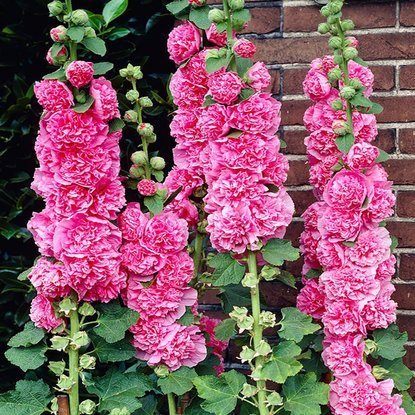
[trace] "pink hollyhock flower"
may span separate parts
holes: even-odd
[[[376,118],[373,114],[359,114],[360,119],[361,117],[361,122],[357,123],[354,120],[354,131],[355,137],[357,142],[372,142],[377,137],[378,133]]]
[[[177,168],[176,165],[168,174],[164,182],[164,184],[171,193],[182,187],[180,194],[183,198],[191,195],[195,189],[203,185],[203,179],[197,175],[195,171],[191,171]]]
[[[268,88],[271,83],[271,76],[268,70],[263,62],[257,62],[249,68],[246,74],[248,84],[258,92],[260,92]]]
[[[344,262],[344,250],[345,248],[342,244],[329,242],[329,241],[324,239],[320,239],[317,246],[316,253],[318,262],[320,263],[325,270],[332,270],[336,268],[340,268]]]
[[[53,179],[53,174],[49,171],[41,169],[35,169],[33,183],[32,181],[31,187],[38,195],[46,199],[48,199],[52,194],[56,192],[57,185]]]
[[[227,43],[227,35],[226,30],[219,34],[216,28],[216,24],[211,23],[213,24],[207,29],[206,34],[207,40],[215,45],[222,47],[226,45]]]
[[[139,242],[127,242],[122,245],[120,250],[122,255],[122,264],[131,274],[141,281],[146,281],[151,280],[153,274],[163,268],[165,264],[165,257],[159,254],[151,252],[145,247],[141,246]]]
[[[326,187],[334,173],[332,169],[338,162],[338,156],[333,155],[325,158],[321,161],[315,164],[310,166],[310,176],[309,180],[310,184],[314,186],[313,192],[317,197],[321,197]]]
[[[51,39],[55,42],[60,42],[66,40],[67,40],[67,35],[65,26],[61,25],[58,25],[60,26],[55,27],[50,30],[50,35]]]
[[[63,82],[56,80],[44,80],[40,82],[35,82],[34,91],[39,103],[45,110],[50,111],[57,111],[63,109],[67,109],[71,107],[74,103],[74,99],[71,90]]]
[[[59,263],[54,263],[42,256],[33,267],[28,277],[32,284],[36,288],[37,293],[50,300],[53,300],[64,297],[69,296],[71,291],[65,272],[63,264]]]
[[[311,231],[316,231],[318,226],[318,221],[320,214],[321,210],[327,205],[323,202],[315,202],[309,206],[301,216],[304,220],[304,226],[306,230]]]
[[[324,210],[321,211],[321,216],[318,223],[318,228],[322,236],[332,243],[347,241],[354,241],[360,232],[362,226],[362,222],[360,212],[348,210],[342,211],[331,208],[327,206]]]
[[[384,167],[378,164],[375,164],[372,168],[368,169],[365,174],[372,182],[384,182],[388,181],[388,175]]]
[[[314,268],[320,268],[321,265],[318,260],[316,253],[317,246],[320,239],[320,235],[318,232],[305,230],[301,233],[300,238],[300,251],[303,255],[307,261],[307,267]],[[304,267],[303,273],[307,273],[309,269],[306,270],[306,267]]]
[[[289,167],[288,161],[285,155],[278,153],[274,160],[270,159],[268,164],[263,171],[263,181],[271,183],[280,188],[287,179]]]
[[[49,49],[46,55],[46,59],[49,64],[58,66],[64,63],[66,60],[68,56],[68,52],[67,48],[63,45],[62,45],[56,54],[55,57],[52,57],[52,47]]]
[[[167,44],[167,48],[171,59],[178,65],[199,51],[201,43],[201,38],[199,29],[190,22],[187,22],[174,28],[169,34]]]
[[[221,104],[231,105],[238,97],[243,87],[243,83],[236,72],[229,72],[220,70],[213,73],[209,76],[208,85],[209,89],[208,94],[210,94],[215,101]]]
[[[190,200],[184,198],[180,200],[176,198],[165,207],[164,212],[170,212],[176,215],[178,218],[183,219],[188,223],[188,226],[194,226],[198,224],[199,218],[199,214],[196,206],[189,201]]]
[[[144,196],[151,196],[155,195],[157,191],[157,187],[155,182],[152,180],[144,179],[138,182],[137,189],[140,194]]]
[[[184,251],[167,257],[164,267],[157,273],[156,284],[163,287],[184,288],[190,282],[193,277],[194,266],[193,261],[187,251]]]
[[[30,311],[30,318],[34,323],[36,327],[46,329],[44,330],[50,331],[58,327],[63,324],[63,320],[56,317],[55,311],[53,307],[51,302],[45,297],[41,295],[37,295],[33,300],[31,304]]]
[[[354,144],[347,154],[346,161],[349,167],[356,170],[360,170],[372,167],[375,163],[380,153],[379,149],[366,142]]]
[[[251,58],[255,55],[256,51],[256,47],[255,44],[248,40],[249,39],[239,38],[235,43],[233,47],[233,51],[237,54],[243,58]]]
[[[310,65],[310,69],[317,70],[321,72],[326,75],[327,75],[329,71],[337,67],[338,67],[338,65],[334,63],[334,61],[333,56],[329,55],[327,55],[322,58],[317,58],[312,61]]]
[[[325,301],[324,293],[319,284],[317,280],[314,279],[306,281],[304,286],[297,297],[297,307],[302,313],[307,314],[311,316],[315,319],[320,320],[324,314],[325,310],[324,299]]]
[[[138,241],[142,236],[146,225],[148,221],[148,215],[142,213],[141,208],[139,203],[128,203],[125,210],[118,217],[118,225],[122,233],[122,238],[129,241]]]
[[[380,281],[390,281],[393,276],[395,272],[396,259],[394,255],[390,255],[390,257],[383,262],[377,267],[376,274],[376,279]]]
[[[357,48],[359,46],[359,42],[358,41],[355,37],[351,36],[350,36],[348,37],[347,38],[348,43],[349,41],[349,46]]]
[[[141,315],[137,323],[128,329],[133,333],[133,344],[137,351],[137,358],[144,360],[148,360],[151,355],[149,354],[155,352],[163,337],[168,334],[170,327],[169,325],[163,325],[163,322],[151,317],[147,318]]]
[[[116,91],[113,88],[111,82],[103,77],[99,77],[98,79],[92,79],[90,89],[90,94],[94,99],[94,105],[93,107],[96,112],[104,121],[108,121],[114,118],[120,118],[120,113],[118,107],[118,103]]]
[[[371,223],[378,223],[384,220],[393,215],[393,208],[396,202],[396,198],[392,190],[392,182],[386,181],[388,182],[374,182],[374,192],[367,209],[363,213],[363,218],[366,224],[370,227]]]
[[[200,114],[198,118],[197,125],[199,130],[204,138],[208,140],[213,141],[218,140],[225,136],[229,131],[227,110],[225,106],[218,104],[213,104],[203,109]]]
[[[229,108],[230,113],[229,126],[238,130],[253,133],[261,133],[270,136],[274,135],[277,131],[281,122],[280,113],[281,103],[273,98],[269,93],[256,93],[249,98]]]
[[[55,231],[57,218],[56,218],[52,209],[50,208],[45,208],[41,213],[34,212],[27,225],[28,230],[32,233],[35,242],[39,249],[39,252],[43,255],[53,257],[54,255],[52,247],[53,236]]]
[[[338,136],[332,131],[334,130],[324,127],[313,132],[309,136],[305,138],[304,142],[307,148],[307,152],[319,160],[324,160],[326,157],[339,154],[335,141]]]
[[[80,88],[88,84],[92,81],[94,73],[93,64],[92,62],[88,62],[79,60],[78,61],[74,61],[69,64],[66,70],[66,76],[68,80],[71,84],[77,88]]]
[[[365,88],[364,94],[367,98],[373,93],[374,76],[372,72],[369,68],[363,66],[357,63],[352,60],[350,60],[348,64],[349,76],[350,79],[358,79],[362,84]]]
[[[198,123],[199,119],[202,109],[190,110],[179,110],[175,114],[172,121],[170,125],[171,135],[176,138],[176,142],[180,144],[193,145],[199,142],[206,142],[205,137],[203,137]]]
[[[303,84],[305,95],[314,101],[324,100],[330,93],[332,88],[330,83],[328,80],[326,75],[317,70],[312,69],[308,72]]]

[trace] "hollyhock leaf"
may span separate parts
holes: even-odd
[[[213,286],[224,286],[232,284],[239,284],[243,277],[245,273],[245,267],[237,261],[228,253],[220,253],[208,261],[208,265],[213,268],[215,268],[215,270],[211,277],[214,279]]]
[[[119,39],[128,35],[131,33],[130,29],[121,27],[117,28],[114,28],[110,33],[108,36],[108,39],[112,41]]]
[[[393,379],[396,390],[403,391],[409,389],[411,380],[414,376],[414,372],[407,367],[403,362],[402,357],[394,360],[381,359],[379,362],[379,366],[380,366],[388,371],[387,377]]]
[[[208,17],[209,12],[210,8],[209,6],[202,6],[204,7],[191,8],[190,11],[189,16],[189,20],[194,23],[197,27],[201,29],[206,30],[211,26],[211,22]]]
[[[61,68],[53,72],[43,76],[42,79],[49,79],[64,80],[66,79],[65,70]]]
[[[104,56],[106,53],[106,48],[105,43],[102,39],[95,37],[97,38],[87,38],[82,41],[82,44],[89,50],[95,54],[96,54],[100,56]]]
[[[148,209],[150,212],[156,215],[162,212],[164,206],[162,197],[161,196],[156,194],[157,195],[146,197],[144,199],[144,204]]]
[[[203,105],[203,107],[207,107],[211,105],[216,103],[210,95],[207,95],[205,98]]]
[[[27,280],[29,275],[31,272],[33,268],[34,267],[32,267],[28,269],[19,274],[17,278],[19,281],[23,281]]]
[[[350,103],[357,107],[370,108],[371,108],[373,104],[371,100],[365,97],[360,93],[357,93],[350,101]]]
[[[251,15],[248,9],[240,9],[242,10],[233,11],[232,13],[232,17],[233,19],[237,19],[244,22],[247,22],[251,20]]]
[[[415,415],[415,404],[412,398],[407,391],[406,391],[402,393],[403,400],[402,407],[406,412],[407,415]]]
[[[288,308],[284,308],[281,310],[282,314],[282,318],[280,322],[281,327],[278,332],[280,337],[287,340],[293,340],[298,343],[302,340],[305,335],[314,333],[321,328],[318,324],[312,323],[312,317],[306,315],[302,313],[297,309],[293,307]]]
[[[282,270],[276,277],[275,275],[275,280],[279,281],[288,286],[292,288],[297,289],[296,284],[296,280],[293,274],[290,273],[284,270]]]
[[[293,415],[321,415],[321,410],[320,405],[324,405],[328,403],[329,385],[317,381],[316,375],[313,373],[307,373],[309,374],[295,376],[288,379],[282,388],[282,393],[285,399],[284,402],[284,409],[291,413]]]
[[[398,239],[394,236],[391,236],[392,243],[391,244],[390,248],[391,252],[394,252],[397,247],[398,247],[399,243]]]
[[[193,388],[192,380],[198,376],[195,370],[184,366],[179,369],[175,371],[170,373],[167,377],[158,379],[158,385],[164,394],[173,393],[177,395],[182,395],[189,391]]]
[[[110,411],[115,408],[121,408],[125,407],[131,412],[140,408],[141,404],[138,398],[143,397],[147,391],[152,390],[152,381],[148,376],[136,372],[130,373],[122,373],[115,368],[111,368],[106,372],[104,376],[93,379],[94,383],[87,385],[87,391],[98,396],[100,400],[99,411]]]
[[[40,380],[35,381],[25,380],[21,380],[16,383],[15,389],[6,393],[0,394],[0,415],[40,415],[47,411],[47,408],[53,396],[51,393],[49,386]]]
[[[376,359],[379,356],[389,360],[393,360],[402,357],[407,353],[404,346],[408,340],[408,336],[406,332],[401,333],[397,325],[393,324],[386,329],[378,329],[373,332],[373,338],[376,344],[377,348],[373,355]]]
[[[83,27],[77,26],[72,26],[74,27],[70,27],[67,31],[67,34],[70,39],[77,43],[81,42],[83,38],[85,33],[85,29]]]
[[[362,66],[366,67],[368,66],[367,62],[362,59],[363,58],[357,57],[352,60]]]
[[[345,134],[347,135],[339,136],[335,141],[336,145],[339,150],[340,151],[344,153],[348,153],[355,141],[353,134]]]
[[[93,65],[94,73],[94,75],[103,75],[105,74],[112,69],[113,69],[114,65],[113,63],[107,62],[98,62]]]
[[[134,357],[136,351],[134,347],[128,338],[123,339],[113,343],[108,343],[106,340],[99,336],[91,335],[91,339],[94,345],[95,353],[100,361],[100,362],[104,363],[111,362],[117,362],[129,360],[130,358]]]
[[[308,359],[303,359],[301,362],[306,373],[311,372],[315,373],[318,378],[320,378],[321,374],[327,373],[329,371],[328,370],[321,358],[321,353],[316,352],[313,350],[309,350],[310,355]]]
[[[182,317],[179,317],[181,318],[177,320],[177,323],[182,325],[185,326],[190,326],[194,324],[195,318],[195,317],[192,311],[191,307],[186,307],[186,311]]]
[[[128,6],[128,0],[112,0],[105,4],[102,14],[107,25],[112,21],[114,20],[123,14],[126,10]]]
[[[384,109],[382,105],[378,104],[379,103],[372,102],[372,104],[371,108],[367,111],[364,113],[371,114],[380,114],[382,113]]]
[[[167,10],[173,14],[179,14],[183,12],[184,12],[185,9],[189,7],[189,3],[188,0],[177,0],[171,2],[166,5]]]
[[[235,59],[236,66],[236,70],[238,74],[242,79],[250,67],[252,67],[252,61],[249,59],[236,56]]]
[[[117,131],[122,130],[125,125],[125,123],[122,119],[116,118],[109,122],[109,132],[111,133]]]
[[[283,149],[287,148],[287,144],[284,140],[280,138],[279,140],[280,142],[280,148]]]
[[[311,279],[318,278],[322,273],[322,271],[317,269],[310,269],[305,275],[305,276],[307,279]]]
[[[236,322],[232,319],[226,319],[222,321],[215,327],[214,331],[216,339],[219,340],[227,340],[234,336],[236,334],[235,325],[236,327]]]
[[[227,67],[230,61],[230,57],[223,57],[219,58],[213,57],[211,57],[206,60],[206,72],[211,73],[215,72],[224,67]]]
[[[238,284],[239,285],[230,285],[223,289],[219,295],[223,308],[226,313],[230,313],[235,305],[240,306],[247,306],[251,304],[250,289],[242,286]]]
[[[98,320],[99,325],[92,330],[99,336],[103,338],[110,343],[114,343],[124,338],[125,333],[128,328],[135,323],[136,323],[139,317],[139,313],[126,307],[122,307],[117,301],[109,303],[96,305],[96,309],[100,313]]]
[[[301,348],[296,345],[294,341],[283,341],[273,348],[272,355],[269,361],[264,364],[261,373],[261,380],[270,380],[281,384],[285,382],[288,377],[296,375],[303,367],[301,363],[295,358],[301,354]]]
[[[4,354],[7,359],[14,365],[19,367],[25,372],[28,370],[33,370],[43,365],[46,360],[45,353],[47,349],[47,346],[43,344],[33,346],[29,347],[14,347],[7,350]]]
[[[241,100],[245,100],[250,98],[255,92],[256,91],[251,88],[245,88],[241,90],[240,96]]]
[[[203,409],[216,415],[226,415],[232,412],[235,408],[237,404],[239,394],[246,380],[244,375],[233,370],[222,374],[221,377],[211,376],[200,376],[193,379],[193,383],[196,387],[199,397],[205,400],[201,405]]]
[[[74,109],[72,110],[78,113],[84,113],[89,109],[90,109],[94,102],[94,98],[93,97],[89,95],[86,99],[85,103],[80,103],[76,104],[72,109]]]
[[[269,240],[267,244],[262,249],[262,253],[264,260],[271,264],[276,266],[280,266],[286,261],[296,261],[299,257],[299,251],[297,248],[293,247],[291,241],[276,238]]]
[[[375,161],[377,163],[385,162],[385,161],[389,160],[390,157],[388,153],[381,149],[379,149],[379,155]]]
[[[157,406],[157,401],[154,395],[150,394],[140,399],[141,407],[136,413],[138,415],[152,415],[155,413]]]
[[[7,345],[11,347],[26,347],[37,344],[44,338],[45,334],[43,330],[34,326],[33,322],[29,321],[31,322],[26,323],[23,330],[15,335],[8,341]]]

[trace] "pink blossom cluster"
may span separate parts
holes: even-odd
[[[130,203],[117,220],[122,233],[123,243],[121,250],[122,256],[122,266],[128,276],[127,286],[123,293],[124,301],[128,307],[141,313],[138,322],[130,328],[134,338],[133,343],[137,350],[137,357],[146,361],[152,366],[163,364],[173,371],[183,366],[192,367],[205,359],[207,351],[205,338],[197,325],[184,326],[177,321],[188,311],[197,310],[197,291],[187,285],[193,277],[193,261],[186,250],[188,235],[188,223],[171,212],[163,212],[150,218],[149,214],[142,213],[139,203]]]
[[[121,231],[110,222],[125,203],[123,187],[119,178],[120,164],[120,151],[118,143],[122,133],[109,131],[109,121],[119,116],[116,93],[110,82],[103,77],[93,80],[93,67],[91,62],[73,61],[67,68],[66,75],[69,83],[58,80],[44,80],[35,84],[35,93],[39,103],[44,109],[35,146],[39,166],[36,170],[32,187],[44,200],[46,205],[43,211],[33,215],[28,226],[43,257],[37,261],[29,276],[38,294],[32,304],[31,317],[37,326],[50,330],[63,322],[55,317],[51,304],[75,291],[79,300],[107,302],[117,297],[127,281],[121,267],[121,255],[119,251],[121,244]],[[85,87],[85,92],[95,100],[86,112],[77,111],[71,86],[78,88]]]
[[[331,56],[313,61],[304,84],[305,93],[314,101],[314,105],[305,113],[304,122],[310,134],[305,140],[311,169],[311,182],[318,200],[304,212],[305,229],[301,236],[301,250],[305,258],[303,283],[304,287],[299,295],[297,305],[300,310],[323,322],[325,334],[323,360],[335,377],[331,384],[330,405],[334,415],[370,415],[379,414],[404,415],[401,396],[392,394],[393,380],[377,382],[364,356],[365,338],[370,330],[385,328],[396,320],[396,303],[390,299],[394,289],[391,280],[394,273],[395,258],[391,253],[391,237],[380,223],[392,214],[395,201],[390,182],[384,169],[376,161],[380,151],[371,144],[377,133],[375,116],[353,111],[353,128],[355,143],[347,154],[341,153],[335,144],[337,124],[346,119],[345,111],[334,111],[330,103],[339,96],[338,91],[327,79],[328,71],[336,66]],[[350,79],[359,79],[365,89],[365,95],[369,96],[373,88],[373,75],[369,69],[349,61]],[[310,270],[323,271],[319,278],[308,279],[306,275]]]

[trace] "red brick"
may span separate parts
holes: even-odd
[[[375,91],[390,91],[394,89],[395,85],[395,67],[391,66],[374,66],[374,65],[370,67],[375,77],[374,88]]]
[[[315,197],[310,189],[306,191],[291,191],[289,192],[294,202],[295,210],[295,216],[301,216],[304,212],[310,205],[316,201]]]
[[[298,247],[299,245],[299,239],[301,234],[304,229],[303,222],[301,222],[295,221],[290,224],[287,229],[286,236],[285,234],[285,239],[290,239],[288,240],[292,241],[293,245]]]
[[[289,185],[303,185],[308,184],[309,174],[309,166],[305,160],[290,160],[290,169],[288,174],[288,178],[286,184]]]
[[[302,155],[306,154],[306,148],[304,143],[304,139],[308,134],[306,130],[284,130],[283,137],[284,141],[286,142],[287,146],[286,148],[282,150],[285,154],[289,154]]]
[[[397,213],[399,217],[415,217],[415,191],[400,191],[398,192],[397,203]]]
[[[279,7],[258,7],[249,9],[251,13],[251,20],[246,28],[243,33],[252,33],[263,34],[273,32],[280,32],[280,19],[281,13]]]
[[[397,324],[399,327],[400,331],[406,331],[408,334],[408,339],[410,340],[414,340],[415,338],[415,316],[405,315],[398,315],[397,320]],[[414,365],[410,367],[415,367],[415,365]]]
[[[414,26],[415,22],[415,5],[412,1],[401,1],[400,10],[400,24],[404,26]]]
[[[401,254],[400,257],[399,274],[399,278],[403,279],[404,280],[414,280],[415,282],[415,254]],[[414,331],[415,329],[415,324],[414,326]]]
[[[383,130],[379,130],[378,136],[375,141],[374,144],[382,149],[388,153],[392,153],[396,150],[395,141],[395,135],[396,133],[394,129],[385,129]]]
[[[305,77],[308,71],[308,68],[295,68],[291,69],[284,69],[284,73],[283,94],[303,94],[303,89],[302,84]]]
[[[389,173],[389,179],[395,182],[395,184],[411,184],[415,183],[415,160],[395,159],[386,161],[383,165]]]
[[[400,89],[407,89],[411,90],[415,89],[415,65],[404,65],[406,66],[401,66],[399,76],[399,83]]]
[[[398,247],[403,248],[411,248],[415,247],[415,222],[401,222],[389,221],[387,227],[391,234],[398,238]],[[415,302],[414,305],[415,307]]]
[[[398,307],[401,309],[411,310],[415,310],[415,284],[395,284],[396,291],[394,293],[392,297],[394,301],[398,302]]]
[[[399,132],[399,146],[400,150],[402,153],[411,154],[415,154],[415,129],[400,129]]]
[[[264,298],[265,305],[269,307],[277,308],[286,307],[290,307],[295,306],[296,302],[296,297],[298,293],[295,289],[291,288],[286,285],[279,282],[274,282],[270,283],[262,283],[261,288],[261,292]]]
[[[280,78],[280,72],[279,70],[271,69],[270,71],[271,79],[271,83],[267,90],[273,94],[278,95],[280,94],[281,85]]]
[[[377,97],[372,100],[384,106],[384,111],[377,116],[378,122],[408,122],[415,121],[415,111],[413,111],[415,104],[415,96],[402,96],[398,97],[390,96],[385,97]]]
[[[390,27],[395,26],[396,17],[395,16],[395,4],[391,2],[381,4],[357,4],[345,5],[343,13],[344,16],[353,20],[357,29]],[[312,6],[306,6],[302,7],[284,7],[284,31],[289,32],[306,32],[315,31],[319,23],[323,21],[318,7]]]
[[[282,120],[281,125],[303,125],[303,117],[306,110],[312,103],[308,100],[287,100],[282,102],[282,108],[281,112]]]

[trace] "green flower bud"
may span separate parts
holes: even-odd
[[[267,281],[271,281],[275,279],[276,276],[280,274],[280,270],[274,266],[266,265],[262,268],[260,275],[260,277]]]
[[[220,23],[225,21],[226,20],[226,16],[223,10],[217,9],[218,8],[213,8],[209,11],[208,18],[212,23]]]
[[[339,80],[341,78],[342,74],[342,72],[340,68],[334,68],[328,72],[328,78],[330,82],[334,82]]]
[[[65,369],[65,362],[63,361],[50,361],[48,365],[49,370],[58,376],[62,375],[64,373]]]
[[[232,29],[238,32],[242,31],[244,29],[246,21],[240,18],[233,17],[232,22]]]
[[[363,86],[359,79],[353,78],[355,79],[350,79],[349,85],[353,88],[357,90],[358,90],[363,87]]]
[[[341,38],[337,36],[336,36],[329,38],[329,46],[334,49],[339,49],[343,46],[343,42]]]
[[[329,17],[331,14],[331,10],[329,6],[327,5],[326,5],[321,8],[320,12],[323,17]]]
[[[79,26],[84,26],[88,23],[89,19],[88,15],[85,11],[81,9],[76,9],[78,10],[74,10],[71,15],[71,21],[74,25]]]
[[[340,55],[335,55],[333,59],[334,63],[338,65],[342,64],[343,62],[343,57]]]
[[[61,391],[66,391],[70,389],[74,385],[74,381],[66,375],[65,376],[64,374],[60,376],[59,379],[57,383],[57,388]]]
[[[343,56],[347,61],[355,59],[358,55],[358,52],[356,48],[352,47],[346,47],[343,52]]]
[[[267,406],[282,406],[283,404],[283,400],[280,394],[274,391],[267,395]]]
[[[167,366],[163,365],[160,365],[156,367],[155,366],[154,371],[155,373],[158,377],[163,378],[167,377],[168,376],[170,372]]]
[[[121,408],[115,408],[111,410],[110,415],[129,415],[131,414],[127,407],[123,407]]]
[[[151,167],[155,170],[162,170],[164,169],[166,165],[165,160],[161,157],[160,157],[157,156],[150,159],[150,163]]]
[[[325,34],[329,32],[330,30],[330,26],[326,23],[320,23],[318,27],[318,32],[321,34]]]
[[[254,396],[257,394],[258,390],[256,387],[247,383],[246,382],[243,386],[241,393],[244,397],[249,398]]]
[[[244,0],[228,0],[228,2],[230,9],[234,11],[241,10],[244,8],[245,4]]]
[[[154,128],[152,124],[148,123],[141,123],[137,128],[137,130],[140,136],[144,137],[148,137],[152,135],[154,132]]]
[[[80,414],[91,415],[95,412],[95,409],[97,405],[91,400],[89,399],[82,401],[79,406],[79,412]]]
[[[275,314],[269,311],[262,311],[260,315],[259,323],[262,327],[266,328],[271,327],[269,328],[275,327],[277,323]]]
[[[63,13],[64,9],[64,5],[63,2],[59,1],[55,0],[57,1],[53,1],[47,5],[50,15],[51,16],[55,16],[55,17]]]
[[[351,30],[353,30],[355,26],[352,20],[348,19],[341,22],[341,26],[344,31]]]
[[[136,111],[132,110],[129,110],[125,112],[124,116],[124,120],[127,122],[133,122],[133,123],[137,122],[138,118],[138,114]]]
[[[84,37],[87,38],[93,38],[97,37],[95,30],[91,27],[85,27],[84,32]]]
[[[135,90],[130,90],[126,93],[126,97],[130,102],[134,102],[138,100],[139,96],[139,92]]]
[[[68,317],[72,310],[73,311],[76,310],[77,306],[76,302],[75,302],[70,298],[66,298],[60,302],[58,306],[58,311],[62,312],[63,313]]]
[[[329,24],[333,24],[332,25],[337,23],[338,19],[339,18],[334,15],[330,15],[329,17],[328,15],[327,21]]]
[[[133,69],[132,76],[135,78],[133,79],[139,80],[143,78],[143,74],[140,66],[134,66]]]
[[[233,309],[233,311],[229,314],[230,318],[235,319],[233,320],[239,321],[245,318],[248,314],[248,310],[246,307],[242,307],[234,306]]]
[[[86,332],[84,331],[78,331],[80,332],[76,332],[73,337],[71,342],[71,346],[73,346],[73,348],[78,349],[83,346],[86,346],[89,342],[89,338]]]
[[[62,65],[67,61],[69,54],[67,48],[63,45],[61,45],[61,46],[53,56],[52,53],[52,48],[49,49],[46,59],[47,59],[49,63],[58,66]]]
[[[251,273],[246,273],[244,277],[241,282],[242,286],[249,288],[253,288],[257,286],[258,282],[258,279],[255,274]]]
[[[269,344],[265,340],[261,340],[259,344],[255,349],[256,355],[262,356],[266,356],[271,353],[271,348]]]
[[[129,172],[130,177],[135,178],[140,178],[145,175],[145,170],[143,167],[135,165],[133,165],[130,167]]]
[[[84,316],[91,316],[95,314],[96,312],[96,311],[93,306],[89,303],[85,302],[80,306],[78,310],[79,314],[83,315]]]
[[[242,350],[240,353],[239,357],[242,363],[248,362],[252,361],[255,357],[255,351],[248,347],[249,346],[244,345],[243,347],[242,345]]]
[[[157,139],[157,137],[155,133],[150,134],[149,136],[145,136],[146,141],[151,144],[151,143],[155,143]]]
[[[148,160],[146,155],[144,151],[136,151],[131,155],[130,159],[134,164],[138,166],[142,166],[146,165]]]
[[[51,401],[51,408],[50,408],[52,412],[52,413],[57,414],[59,409],[58,400],[57,402],[57,397],[54,397]]]
[[[339,120],[337,120],[333,122],[332,127],[334,133],[339,136],[342,136],[348,133],[348,126],[347,122]]]
[[[331,14],[336,14],[340,12],[343,6],[343,2],[341,1],[332,1],[329,6],[330,8]]]
[[[139,98],[139,104],[142,108],[146,108],[153,107],[153,103],[149,97],[146,96],[144,97]]]
[[[384,379],[388,377],[389,371],[386,369],[380,366],[376,365],[377,366],[373,366],[372,371],[373,376],[378,380],[380,380]]]
[[[128,72],[127,68],[123,68],[119,70],[119,72],[120,76],[124,78],[128,76]]]
[[[340,91],[340,96],[345,99],[348,100],[352,99],[354,97],[356,93],[355,89],[349,86],[344,86]]]
[[[343,102],[340,100],[334,100],[331,104],[332,109],[336,111],[343,110]]]
[[[365,347],[364,351],[365,355],[369,355],[376,351],[377,349],[377,344],[373,340],[367,339],[365,342]]]
[[[85,354],[81,356],[79,362],[81,368],[86,369],[94,369],[96,364],[96,358],[87,354]]]

